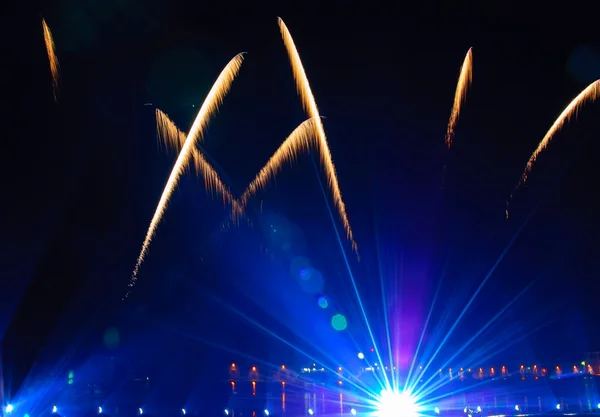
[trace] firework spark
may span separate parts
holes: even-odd
[[[328,184],[333,197],[334,202],[343,225],[348,239],[351,243],[354,251],[357,252],[357,247],[346,211],[334,164],[316,102],[302,63],[292,37],[287,27],[281,18],[277,18],[283,40],[288,54],[296,85],[297,92],[301,98],[304,109],[310,118],[316,124],[317,140],[317,146],[325,172]]]
[[[271,157],[247,188],[240,199],[240,207],[244,208],[249,198],[255,194],[259,189],[264,189],[267,185],[277,174],[282,168],[283,164],[290,164],[294,162],[300,152],[304,152],[309,150],[317,144],[316,140],[318,123],[314,117],[305,121],[294,130]]]
[[[192,158],[197,173],[203,177],[205,189],[209,192],[214,193],[221,196],[224,204],[228,203],[232,205],[234,211],[239,211],[237,201],[232,195],[229,189],[223,182],[215,169],[210,164],[199,149],[195,147],[192,150]],[[186,136],[165,113],[156,108],[156,113],[157,129],[159,137],[166,146],[175,149],[178,153],[186,142]]]
[[[160,199],[149,227],[138,258],[131,277],[129,285],[130,289],[134,286],[137,280],[137,275],[145,257],[152,239],[161,220],[171,196],[174,191],[183,172],[189,166],[190,160],[193,156],[196,142],[203,134],[209,121],[216,111],[230,89],[232,83],[239,71],[243,60],[243,54],[237,54],[227,65],[222,71],[212,87],[203,103],[185,140],[182,146],[176,161]],[[129,295],[128,291],[125,297]],[[179,139],[171,139],[174,141]]]
[[[564,125],[568,121],[574,116],[576,117],[581,107],[586,103],[596,101],[600,96],[600,80],[597,80],[592,83],[576,96],[562,112],[547,132],[530,157],[527,163],[523,173],[515,189],[516,192],[522,185],[526,183],[529,174],[532,170],[535,163],[540,154],[546,149],[556,134]],[[514,190],[507,201],[506,218],[509,218],[509,213],[508,206],[514,195]]]
[[[58,99],[58,91],[59,69],[59,65],[57,57],[55,51],[55,45],[52,34],[49,27],[44,19],[42,19],[42,23],[44,38],[45,46],[47,51],[52,79],[53,94],[56,101]]]
[[[465,101],[468,90],[472,81],[472,48],[470,48],[467,53],[462,65],[455,93],[454,101],[449,121],[445,138],[445,142],[448,149],[450,149],[454,135],[454,131],[460,115],[461,108]]]

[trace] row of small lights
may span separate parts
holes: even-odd
[[[5,408],[6,415],[7,414],[11,414],[14,410],[14,406],[10,404],[8,404]],[[58,414],[58,409],[56,405],[52,406],[52,414]],[[99,414],[103,414],[103,409],[100,405],[97,410],[98,415]],[[138,408],[138,415],[143,415],[143,410],[140,406],[140,408]],[[187,414],[186,409],[181,408],[181,412],[183,416]],[[29,417],[29,414],[25,414],[24,417]],[[268,412],[265,410],[266,415],[268,416]]]
[[[326,369],[322,368],[317,369],[314,363],[312,368],[302,368],[303,372],[313,372],[320,371],[322,372]],[[501,375],[503,376],[508,375],[507,367],[503,364],[501,367]],[[532,370],[534,374],[538,374],[538,367],[535,363],[532,368],[527,367],[527,370]],[[592,375],[594,371],[592,364],[587,364],[587,372]],[[558,365],[555,367],[556,375],[562,375],[562,369]],[[366,368],[366,370],[371,371],[380,368],[376,362],[373,367]],[[572,369],[574,373],[580,373],[578,365],[573,365]],[[524,374],[526,370],[524,365],[520,365],[519,370],[520,374]],[[236,364],[232,362],[231,367],[231,371],[236,372],[238,368]],[[547,376],[547,368],[541,368],[541,376]],[[489,374],[491,376],[495,376],[495,368],[491,366]],[[484,376],[484,368],[479,367],[478,371],[480,376]],[[362,361],[365,357],[364,353],[359,352],[357,356]],[[258,371],[256,366],[250,367],[251,373],[257,373]],[[464,368],[460,368],[458,374],[460,377],[464,372]],[[448,372],[452,378],[452,368],[448,368]],[[280,370],[286,370],[286,365],[281,365]],[[580,364],[585,367],[587,363],[584,361]],[[467,372],[472,374],[472,369],[468,368]],[[338,367],[338,372],[342,371],[342,367]],[[439,372],[441,376],[443,372],[441,368]],[[389,369],[386,365],[385,370]],[[421,366],[418,368],[422,369],[424,367]],[[375,349],[371,348],[371,352]],[[394,366],[393,369],[397,369]],[[600,372],[600,366],[598,371]]]

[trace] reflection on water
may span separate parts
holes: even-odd
[[[540,414],[544,413],[563,414],[589,412],[600,412],[600,399],[596,378],[587,377],[558,380],[542,379],[527,383],[520,380],[503,380],[482,384],[451,383],[426,396],[422,401],[426,405],[424,414],[435,415],[434,409],[438,407],[441,415],[462,415],[465,407],[476,409],[480,406],[482,415],[519,415],[531,413]],[[358,390],[342,390],[338,387],[330,388],[326,385],[311,383],[295,384],[289,381],[286,385],[264,382],[257,385],[254,396],[240,389],[231,397],[229,406],[245,416],[250,415],[255,410],[269,410],[270,414],[283,414],[291,416],[304,415],[349,415],[353,408],[359,413],[373,410],[373,406],[368,404],[368,395],[362,393]],[[376,392],[374,387],[369,391]]]

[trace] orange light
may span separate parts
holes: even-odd
[[[283,370],[287,369],[286,368],[286,367],[283,363],[281,366],[282,371]]]
[[[256,381],[252,381],[251,383],[253,388],[257,387],[256,386]]]
[[[282,386],[286,386],[286,382],[284,381],[282,381],[281,384]]]
[[[234,363],[231,364],[231,369],[235,369],[236,368],[236,364]]]
[[[252,372],[256,372],[257,369],[256,366],[252,366],[251,369]]]
[[[344,383],[340,380],[338,380],[338,385],[342,386],[341,385]]]
[[[235,387],[236,384],[235,381],[230,381],[231,386],[234,387]]]

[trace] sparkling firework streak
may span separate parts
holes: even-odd
[[[55,46],[52,34],[45,20],[46,19],[42,19],[42,23],[44,38],[45,45],[49,61],[50,68],[52,80],[53,93],[55,100],[58,100],[58,91],[59,69],[59,65],[57,57],[55,51]]]
[[[538,157],[548,146],[556,134],[564,125],[568,121],[574,116],[576,117],[581,107],[588,102],[595,102],[600,96],[600,80],[596,80],[575,97],[563,111],[555,121],[551,127],[547,132],[530,157],[523,173],[515,189],[515,191],[519,189],[527,181],[529,173],[531,172]],[[514,194],[514,190],[507,201],[506,218],[509,218],[509,213],[508,206]]]
[[[238,201],[232,195],[229,189],[223,182],[216,171],[210,164],[199,149],[194,147],[191,152],[197,174],[203,176],[205,189],[210,192],[220,195],[224,204],[230,203],[234,212],[240,212]],[[186,140],[186,136],[174,123],[166,114],[159,109],[156,109],[156,117],[158,134],[162,141],[166,146],[174,149],[179,152],[183,146]]]
[[[294,77],[298,94],[301,98],[304,109],[307,113],[311,120],[315,120],[317,136],[317,146],[325,172],[331,193],[340,218],[345,229],[347,238],[351,242],[353,250],[357,253],[357,247],[346,211],[334,164],[318,109],[307,77],[299,55],[290,32],[281,18],[277,18],[283,40],[288,54]]]
[[[283,164],[290,164],[294,162],[300,152],[304,152],[309,150],[316,145],[317,129],[318,123],[316,118],[306,120],[294,130],[277,150],[249,185],[240,199],[240,209],[244,208],[249,198],[255,194],[260,189],[264,189],[267,185],[277,174],[282,168]]]
[[[129,283],[130,289],[134,286],[137,280],[137,275],[145,257],[152,239],[161,220],[171,196],[174,191],[183,172],[189,165],[191,157],[193,158],[196,141],[202,136],[207,125],[210,119],[218,109],[219,106],[230,89],[232,83],[238,73],[243,61],[243,54],[237,54],[227,65],[222,71],[206,97],[182,146],[176,161],[160,199],[149,227]],[[129,290],[125,296],[129,295]]]
[[[454,131],[460,115],[461,108],[465,101],[468,90],[472,81],[472,48],[470,48],[467,53],[463,63],[461,69],[455,93],[454,101],[449,121],[445,138],[445,142],[448,149],[451,147],[454,135]]]

